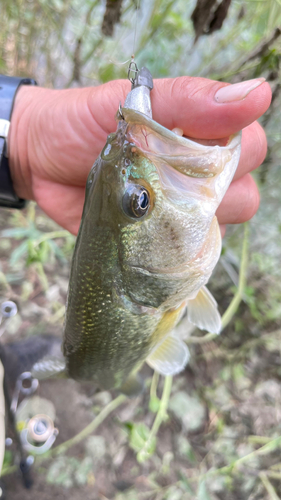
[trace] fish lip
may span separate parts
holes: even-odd
[[[242,130],[236,133],[231,135],[228,142],[226,146],[222,146],[216,145],[212,146],[208,145],[204,145],[183,136],[179,136],[170,130],[160,124],[154,120],[149,118],[143,114],[137,111],[129,109],[125,107],[121,109],[127,123],[134,123],[133,117],[141,119],[142,125],[146,125],[148,126],[164,137],[166,137],[183,146],[190,145],[196,145],[197,150],[207,151],[218,148],[223,151],[235,148],[241,141]]]
[[[230,173],[234,171],[232,167],[237,166],[241,147],[241,131],[236,133],[229,137],[228,142],[225,146],[201,144],[185,137],[181,137],[139,112],[123,108],[124,117],[128,124],[127,135],[140,151],[142,155],[147,157],[156,167],[162,187],[170,201],[178,205],[195,198],[209,202],[211,198],[217,204],[225,193],[231,179]],[[207,181],[208,190],[203,190],[200,186],[206,186]],[[190,178],[195,179],[195,184],[190,182]],[[222,174],[226,170],[227,174]]]

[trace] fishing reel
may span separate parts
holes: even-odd
[[[55,412],[53,404],[47,400],[34,395],[39,386],[38,380],[32,376],[31,372],[27,371],[22,373],[17,379],[15,387],[11,399],[10,397],[7,385],[7,381],[4,381],[4,390],[6,402],[9,410],[8,415],[14,431],[18,445],[21,458],[20,465],[23,475],[27,473],[34,460],[33,456],[24,457],[24,452],[32,453],[34,455],[42,454],[49,450],[54,443],[59,432],[54,426]],[[0,337],[4,332],[8,321],[17,314],[17,305],[11,300],[2,302],[0,306]],[[11,438],[6,438],[6,446],[10,446],[13,442]],[[0,346],[5,356],[5,345]],[[24,399],[19,403],[21,396]],[[41,407],[45,413],[40,412]],[[34,397],[37,401],[34,405]]]
[[[20,436],[23,447],[25,450],[31,452],[36,455],[44,453],[50,449],[54,443],[59,432],[57,428],[55,428],[52,419],[48,415],[42,414],[37,414],[28,421],[27,428],[22,430]]]
[[[18,378],[14,392],[10,408],[15,417],[16,426],[19,433],[21,444],[24,450],[36,455],[44,453],[50,449],[54,443],[59,432],[55,427],[53,421],[55,414],[52,403],[42,398],[37,397],[33,398],[25,399],[18,405],[20,395],[28,397],[35,393],[39,385],[38,379],[32,377],[31,372],[23,372]],[[46,414],[41,413],[32,415],[40,404],[45,408]]]

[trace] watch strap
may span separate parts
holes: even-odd
[[[15,98],[17,91],[21,85],[37,85],[34,79],[11,77],[0,74],[0,206],[12,208],[23,208],[27,204],[25,200],[19,198],[14,191],[9,166],[9,162],[7,156],[7,146],[6,142],[8,134],[10,122],[14,104]]]

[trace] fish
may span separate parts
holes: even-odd
[[[144,362],[162,375],[175,375],[184,369],[190,357],[187,345],[177,333],[177,326],[185,314],[190,322],[200,329],[219,334],[221,329],[221,320],[216,301],[206,287],[221,252],[221,234],[215,213],[232,179],[238,164],[241,148],[241,132],[229,137],[224,146],[204,144],[180,135],[178,130],[172,131],[153,121],[150,96],[153,86],[151,73],[143,67],[137,75],[123,107],[119,107],[117,115],[118,125],[116,132],[109,135],[102,151],[92,167],[87,180],[83,213],[72,260],[63,336],[63,351],[66,375],[79,381],[88,380],[95,382],[103,389],[117,389],[126,393],[137,391],[139,383],[136,374]]]

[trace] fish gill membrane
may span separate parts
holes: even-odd
[[[139,393],[142,385],[135,375],[144,361],[161,375],[174,375],[183,370],[189,359],[189,351],[181,335],[177,334],[177,326],[184,315],[189,322],[201,329],[218,334],[221,328],[221,320],[215,300],[205,286],[219,258],[221,250],[221,236],[215,213],[232,179],[238,164],[241,147],[241,133],[231,136],[224,147],[204,145],[181,136],[163,127],[152,119],[149,93],[145,87],[144,100],[140,89],[135,101],[131,91],[117,116],[119,120],[116,132],[108,136],[105,146],[92,168],[87,181],[84,208],[72,262],[64,328],[63,349],[66,375],[77,380],[91,380],[104,389],[116,388],[129,395]],[[63,368],[60,363],[50,362],[40,361],[40,370],[35,369],[33,375],[39,378],[43,363],[45,371],[51,375]]]

